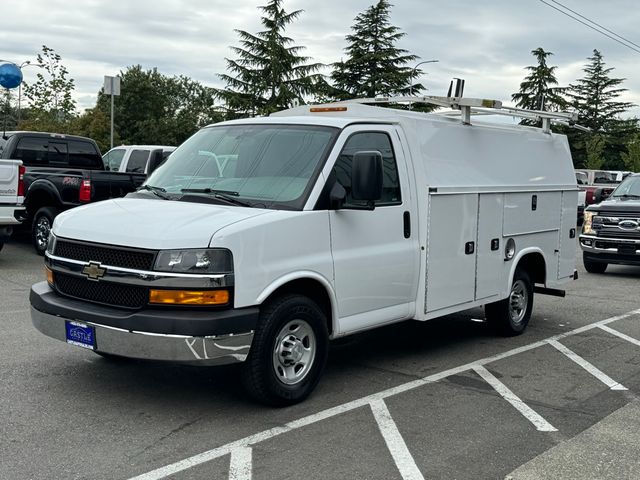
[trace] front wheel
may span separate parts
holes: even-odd
[[[48,240],[52,225],[53,225],[53,221],[58,212],[54,207],[43,207],[38,209],[33,218],[32,231],[32,241],[37,254],[43,256],[47,248]]]
[[[515,272],[509,296],[505,299],[500,301],[485,305],[485,315],[488,322],[495,327],[498,332],[506,336],[514,336],[523,333],[530,320],[533,304],[533,287],[529,275],[524,271],[518,268]]]
[[[291,294],[283,296],[269,303],[260,314],[260,318],[249,355],[242,368],[242,381],[248,393],[257,400],[268,405],[283,406],[294,404],[303,401],[316,387],[326,363],[328,348],[327,318],[315,302],[304,296]]]
[[[608,264],[603,262],[599,262],[591,260],[583,253],[583,263],[586,271],[590,273],[597,273],[599,274],[604,273],[607,268]]]

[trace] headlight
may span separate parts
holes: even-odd
[[[186,250],[172,250],[160,251],[155,264],[154,270],[166,272],[203,274],[212,273],[229,273],[233,271],[233,261],[231,251],[224,249],[188,249]]]
[[[593,218],[597,213],[598,212],[585,211],[584,213],[584,217],[582,231],[583,234],[593,234],[595,233],[592,227],[593,227]]]

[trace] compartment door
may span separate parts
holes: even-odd
[[[502,234],[504,194],[480,194],[479,199],[477,263],[477,282],[475,299],[478,300],[497,295],[504,289],[504,282],[503,278],[505,270],[504,259],[504,242]]]
[[[426,278],[426,313],[473,301],[475,296],[478,204],[478,194],[430,194],[429,199],[429,207]]]
[[[558,270],[557,278],[562,279],[572,276],[576,265],[577,235],[577,213],[578,191],[564,191],[562,194],[562,213],[559,243]]]

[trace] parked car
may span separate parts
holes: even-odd
[[[578,185],[581,190],[585,191],[585,205],[590,205],[596,202],[595,191],[600,188],[605,196],[611,193],[619,183],[617,179],[616,181],[617,175],[609,171],[601,170],[578,169],[576,172],[576,176],[580,175],[580,179],[578,181]],[[580,183],[584,181],[586,175],[586,183]]]
[[[608,264],[640,265],[640,174],[635,174],[626,177],[608,198],[595,205],[591,205],[586,209],[582,232],[579,238],[581,248],[583,252],[583,262],[586,270],[591,273],[605,273]],[[601,196],[601,191],[595,194]]]
[[[25,209],[23,205],[24,197],[24,167],[21,161],[17,160],[0,160],[0,250],[11,235],[15,226],[21,223],[24,219],[24,213]]]
[[[162,150],[162,158],[165,159],[177,148],[174,146],[152,145],[132,145],[126,146],[122,145],[114,148],[108,151],[103,157],[103,161],[106,170],[114,172],[141,173],[147,174],[152,152],[159,149]]]
[[[121,197],[133,191],[143,183],[147,174],[143,172],[106,172],[96,141],[85,137],[51,133],[22,131],[20,132],[6,132],[1,144],[0,158],[21,160],[25,166],[24,181],[27,221],[31,228],[32,241],[37,253],[43,255],[46,249],[51,226],[56,215],[61,212],[77,206],[114,197]]]
[[[318,384],[328,353],[328,340],[407,319],[428,320],[484,304],[487,321],[506,336],[523,333],[531,316],[534,292],[563,296],[561,286],[575,278],[576,182],[566,137],[541,129],[480,123],[469,126],[472,106],[487,107],[501,102],[476,99],[435,99],[466,110],[461,118],[345,103],[294,108],[268,117],[232,121],[206,127],[187,140],[149,177],[143,189],[127,196],[66,212],[56,219],[46,257],[47,281],[33,285],[30,298],[33,325],[44,334],[101,354],[208,365],[243,362],[240,372],[246,389],[257,399],[269,404],[285,405],[302,401]]]

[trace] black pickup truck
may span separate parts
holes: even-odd
[[[0,159],[21,159],[26,168],[24,175],[25,203],[27,215],[27,225],[31,225],[32,240],[36,251],[42,255],[46,250],[49,233],[53,220],[58,213],[67,209],[92,202],[125,195],[133,191],[143,183],[146,178],[145,174],[106,171],[96,142],[86,137],[48,133],[20,131],[22,132],[6,132],[0,139]]]
[[[608,264],[640,265],[640,173],[625,178],[608,198],[586,208],[585,213],[582,232],[580,236],[580,245],[583,252],[583,262],[586,270],[591,273],[604,273]],[[602,190],[595,192],[596,201],[602,200]]]

